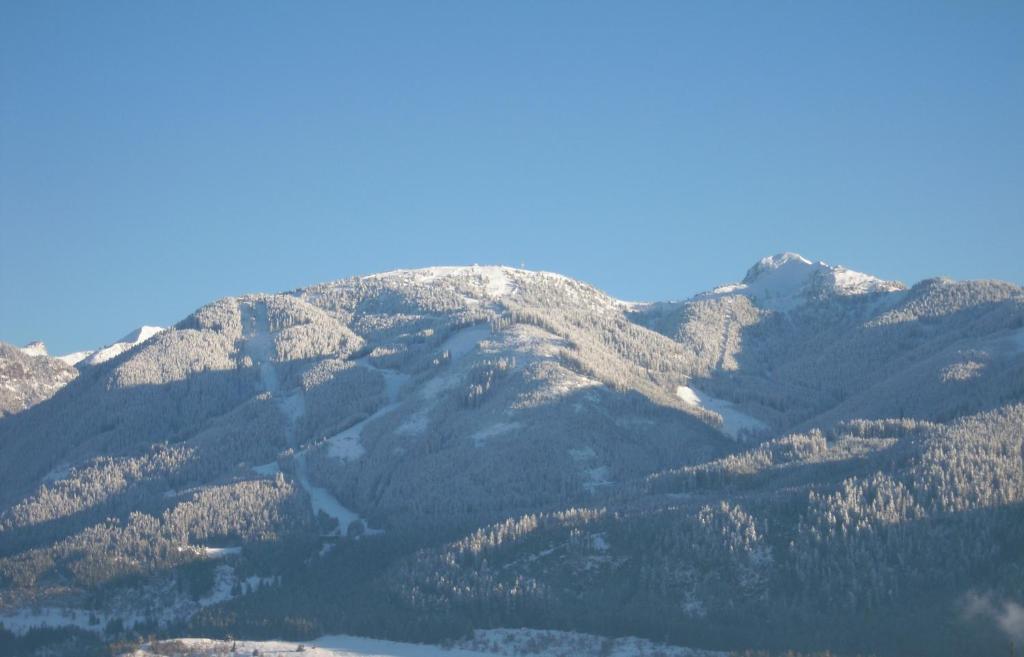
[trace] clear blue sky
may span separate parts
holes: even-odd
[[[213,298],[253,291],[277,291],[361,273],[436,264],[497,263],[560,271],[628,299],[675,299],[736,279],[760,256],[785,250],[908,282],[935,275],[1024,281],[1024,2],[1009,2],[423,2],[0,2],[0,339],[17,343],[43,338],[55,353],[103,345],[142,323],[168,325]]]

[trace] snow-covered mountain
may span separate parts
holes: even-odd
[[[788,310],[813,300],[825,299],[834,296],[854,296],[898,292],[905,289],[905,285],[896,281],[887,281],[840,266],[831,266],[823,261],[813,262],[798,254],[787,252],[763,258],[750,268],[741,282],[718,287],[700,297],[716,297],[730,295],[742,295],[752,298],[759,307],[775,310]]]
[[[92,351],[81,351],[57,357],[68,365],[85,366],[98,365],[114,358],[134,347],[145,342],[162,331],[163,327],[148,326],[144,325],[129,333],[116,342],[102,348]]]
[[[57,359],[49,357],[45,344],[37,341],[20,348],[0,342],[0,417],[19,412],[35,404],[50,398],[61,388],[76,377],[77,371]]]
[[[17,349],[0,341],[0,416],[16,413],[49,398],[78,375],[78,368],[102,364],[147,341],[164,329],[160,327],[142,326],[112,344],[98,350],[77,352],[51,358],[43,341],[34,341]]]
[[[628,304],[564,275],[502,267],[438,267],[349,278],[280,294],[261,294],[215,300],[166,330],[144,328],[79,363],[77,376],[56,395],[0,422],[0,605],[93,603],[95,613],[144,626],[189,620],[194,631],[235,633],[271,625],[293,633],[360,632],[414,640],[447,637],[474,627],[558,621],[562,629],[643,632],[689,645],[718,646],[740,612],[753,621],[745,646],[784,645],[800,623],[845,623],[859,650],[877,635],[860,606],[889,610],[927,588],[930,600],[953,604],[959,586],[1011,582],[1019,564],[1007,519],[1024,497],[1019,425],[1024,399],[1024,289],[1006,282],[930,280],[908,287],[788,253],[762,259],[737,283],[679,302]],[[1003,549],[987,580],[974,575],[984,540]],[[904,580],[878,564],[911,558],[922,580]],[[833,592],[824,581],[852,581],[854,566],[868,572],[862,590]],[[923,583],[939,573],[961,582],[940,595]],[[12,349],[19,363],[57,361]],[[328,602],[312,610],[303,590]],[[975,528],[960,541],[960,519]],[[945,564],[942,549],[958,555]]]

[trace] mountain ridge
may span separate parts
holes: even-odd
[[[156,627],[185,623],[207,632],[235,632],[301,614],[322,629],[401,638],[434,638],[484,623],[528,624],[553,612],[566,630],[595,631],[620,623],[688,645],[717,646],[738,608],[754,619],[747,647],[791,641],[800,617],[836,622],[851,610],[910,600],[883,592],[924,587],[862,559],[918,559],[929,574],[978,563],[982,539],[1012,555],[1017,534],[1006,527],[1024,493],[1017,422],[1024,399],[1024,289],[1008,283],[924,281],[908,287],[786,253],[760,260],[740,284],[678,302],[628,303],[569,277],[496,266],[438,267],[347,278],[290,291],[220,298],[97,364],[81,367],[48,397],[0,421],[0,608],[59,602],[114,618],[142,608],[131,623]],[[848,598],[823,597],[822,574],[845,558],[867,570],[875,583]],[[982,516],[991,527],[957,543],[954,568],[917,541],[954,550],[941,526]],[[602,598],[619,599],[624,587],[639,591],[619,621]],[[284,578],[273,597],[243,585],[251,578]],[[362,604],[326,587],[331,581],[358,582]],[[215,582],[190,599],[185,582],[201,570]],[[306,609],[299,594],[304,587],[331,602],[321,611]],[[293,551],[310,570],[309,577],[269,553]],[[916,538],[870,542],[894,523]],[[963,591],[952,586],[935,599],[947,615]],[[1010,555],[996,563],[1004,580],[1012,583],[1017,562]],[[863,517],[864,535],[843,524],[853,509]],[[14,350],[19,363],[64,363]],[[867,500],[899,500],[898,512]],[[849,639],[858,651],[875,639]]]

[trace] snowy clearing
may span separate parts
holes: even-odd
[[[356,365],[377,371],[384,376],[387,399],[387,403],[369,416],[346,429],[327,439],[329,455],[343,461],[356,461],[365,454],[365,449],[360,442],[363,428],[371,422],[389,413],[398,407],[401,391],[411,378],[409,375],[377,367],[371,364],[366,357],[353,361]]]
[[[489,438],[507,433],[519,428],[521,424],[517,422],[499,422],[476,432],[470,436],[474,443],[474,447],[483,447]]]
[[[740,434],[745,431],[752,433],[768,428],[765,423],[740,411],[730,402],[713,397],[695,388],[681,385],[676,388],[676,394],[685,404],[716,412],[723,418],[722,432],[735,439],[740,438]]]
[[[266,306],[257,302],[251,311],[243,313],[244,349],[258,367],[263,388],[272,398],[287,420],[285,430],[287,443],[295,450],[297,446],[296,433],[296,423],[305,412],[305,401],[301,388],[286,394],[282,392],[273,357],[273,341],[270,333]],[[294,460],[295,466],[295,479],[309,495],[314,515],[322,511],[339,522],[335,533],[346,537],[350,523],[360,518],[357,514],[345,507],[325,489],[312,485],[309,478],[305,452],[296,451]]]
[[[229,556],[241,554],[241,547],[235,547],[203,547],[204,555],[210,558],[223,558]]]

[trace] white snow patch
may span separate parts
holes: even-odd
[[[296,464],[300,467],[296,467],[296,477],[309,495],[311,500],[314,514],[322,511],[330,517],[335,518],[338,522],[337,533],[343,536],[347,535],[349,524],[361,518],[354,512],[345,507],[324,488],[313,486],[308,478],[305,453],[300,452],[295,455]]]
[[[231,566],[223,565],[218,565],[215,570],[215,582],[210,592],[205,596],[197,600],[200,606],[205,607],[220,603],[232,599],[231,590],[235,582],[234,571]]]
[[[489,325],[485,324],[475,324],[456,331],[444,341],[440,347],[441,351],[449,351],[451,361],[457,360],[468,353],[472,351],[483,341],[491,337],[491,331]]]
[[[69,365],[74,366],[76,365],[96,352],[92,350],[87,350],[85,351],[79,351],[56,357],[59,360]]]
[[[513,431],[522,425],[517,422],[499,422],[480,430],[470,436],[474,443],[474,447],[483,447],[489,438]]]
[[[359,441],[359,435],[353,435],[349,432],[343,432],[332,437],[328,441],[328,454],[332,457],[345,462],[356,461],[364,455],[366,450]]]
[[[223,558],[229,556],[241,554],[241,547],[205,547],[204,545],[203,550],[206,556],[210,558]]]
[[[47,356],[49,355],[46,347],[44,343],[40,341],[36,341],[18,349],[24,354],[32,357]]]
[[[145,342],[166,329],[162,327],[148,326],[142,326],[128,334],[118,341],[92,353],[80,361],[83,365],[97,365],[112,359],[140,344]]]
[[[676,388],[676,395],[688,405],[716,412],[723,418],[722,432],[735,439],[739,438],[742,432],[752,433],[768,428],[765,423],[740,411],[730,402],[713,397],[695,388],[681,385]]]

